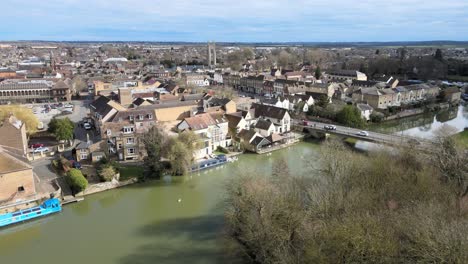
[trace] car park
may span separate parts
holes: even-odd
[[[324,128],[326,130],[336,130],[336,126],[334,125],[325,125]]]
[[[365,137],[369,136],[369,133],[366,131],[360,131],[357,133],[355,134],[359,136],[364,136]]]

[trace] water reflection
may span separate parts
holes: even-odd
[[[461,105],[457,108],[454,108],[440,112],[435,116],[430,124],[426,124],[422,126],[404,130],[399,133],[406,135],[419,137],[426,138],[430,138],[434,136],[434,132],[436,131],[445,124],[449,125],[455,128],[459,132],[464,130],[468,125],[468,116],[466,113],[466,107]]]
[[[444,124],[450,125],[458,131],[463,131],[465,127],[468,127],[468,107],[460,105],[461,106],[438,112],[437,114],[433,113],[427,113],[422,115],[395,120],[383,123],[375,126],[371,126],[370,130],[383,133],[390,133],[402,135],[416,136],[417,137],[428,138],[432,137],[434,132]]]

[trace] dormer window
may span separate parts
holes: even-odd
[[[148,119],[153,119],[153,115],[152,114],[148,114]]]
[[[106,131],[107,136],[111,136],[111,131],[112,130],[108,129]]]
[[[129,118],[130,121],[133,121],[134,120],[134,116],[132,115],[130,115]]]
[[[139,117],[139,119],[140,121],[144,119],[144,115],[140,114]]]
[[[134,131],[134,127],[124,127],[123,130],[124,133],[133,133]]]

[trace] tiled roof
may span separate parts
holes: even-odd
[[[256,103],[253,103],[251,107],[251,108],[255,109],[255,117],[269,117],[277,119],[283,119],[288,110],[281,108],[268,105],[264,105]]]

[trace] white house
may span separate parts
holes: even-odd
[[[361,117],[367,121],[371,120],[370,119],[370,115],[372,114],[373,110],[373,109],[370,105],[366,104],[359,103],[356,105],[359,110],[361,114]]]
[[[228,135],[229,131],[228,125],[228,121],[223,116],[223,114],[215,113],[204,113],[202,114],[193,116],[193,117],[186,118],[177,125],[177,129],[181,132],[186,130],[190,130],[198,134],[203,142],[203,147],[197,151],[194,155],[196,159],[211,155],[219,146],[223,147],[227,147],[231,145],[231,139]]]
[[[270,136],[271,134],[275,132],[275,127],[273,123],[267,120],[259,119],[255,125],[255,131],[258,132],[261,136],[266,137]]]
[[[273,106],[254,103],[251,107],[257,120],[261,119],[268,120],[275,125],[275,133],[282,134],[290,131],[291,125],[291,119],[289,113],[286,109]]]

